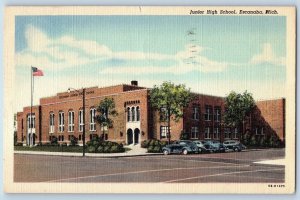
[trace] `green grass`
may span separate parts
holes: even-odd
[[[24,146],[14,146],[14,150],[17,151],[37,151],[54,152],[76,152],[81,153],[83,151],[83,147],[81,146],[36,146],[32,147]]]

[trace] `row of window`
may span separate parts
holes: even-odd
[[[138,106],[136,107],[127,107],[127,122],[141,121],[140,120],[140,107]]]
[[[219,122],[221,121],[221,107],[219,106],[215,106],[214,109],[214,113],[213,111],[213,107],[208,105],[206,107],[205,105],[205,110],[204,117],[205,121],[212,121],[214,115],[214,121]],[[198,106],[194,107],[193,106],[192,119],[196,120],[199,120],[200,114],[200,110]]]
[[[205,127],[204,136],[205,139],[211,139],[211,137],[215,139],[219,139],[220,137],[220,128],[216,127],[217,128],[212,129],[212,127]],[[238,130],[236,127],[233,132],[232,132],[230,128],[225,128],[224,130],[224,134],[225,138],[238,138]],[[191,127],[191,133],[190,138],[193,139],[198,139],[199,137],[199,127]],[[168,126],[161,126],[160,129],[160,134],[161,138],[166,138],[168,133]],[[171,134],[171,130],[170,128],[170,132]]]
[[[90,127],[89,131],[96,131],[96,124],[95,120],[96,112],[96,108],[91,108],[90,111],[89,123]],[[75,116],[75,112],[73,111],[69,111],[68,114],[68,132],[74,132]],[[58,115],[58,131],[60,132],[64,132],[65,118],[64,112],[59,112]],[[54,133],[55,129],[55,116],[53,112],[51,112],[49,118],[49,133]],[[84,125],[83,120],[83,110],[79,110],[78,115],[78,123],[79,131],[82,132],[83,130]]]

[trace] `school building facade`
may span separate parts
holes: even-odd
[[[144,140],[151,139],[168,140],[167,136],[168,130],[167,122],[163,121],[158,111],[155,111],[150,104],[150,93],[151,89],[138,86],[138,81],[132,81],[131,84],[124,84],[113,86],[100,88],[96,87],[86,88],[85,97],[85,134],[86,141],[91,140],[95,135],[102,136],[104,130],[104,139],[129,145],[134,144],[139,144]],[[226,139],[239,139],[239,134],[243,131],[247,131],[253,133],[259,137],[271,134],[276,134],[283,142],[285,137],[285,99],[281,99],[262,101],[256,102],[256,106],[250,118],[247,119],[245,126],[237,128],[232,128],[224,126],[222,122],[222,117],[224,113],[224,97],[219,97],[200,94],[196,94],[196,98],[184,110],[183,118],[176,122],[172,120],[170,125],[171,140],[179,140],[182,134],[186,134],[189,140],[200,140],[211,139],[223,141]],[[26,145],[35,145],[38,143],[49,143],[55,136],[59,143],[69,143],[71,137],[77,138],[79,144],[82,144],[83,124],[83,110],[82,93],[73,91],[69,93],[66,91],[51,97],[40,98],[40,104],[32,107],[32,115],[30,115],[31,107],[24,107],[22,112],[17,112],[17,142]],[[113,126],[109,128],[103,127],[96,123],[94,118],[97,113],[96,109],[98,104],[106,97],[114,99],[115,107],[118,115],[112,118],[113,122]]]

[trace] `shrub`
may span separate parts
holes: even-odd
[[[154,146],[149,146],[147,149],[148,152],[151,153],[153,152]]]
[[[50,145],[58,145],[58,141],[57,137],[53,136],[51,139],[50,143],[52,144]]]
[[[145,140],[141,143],[141,147],[144,148],[148,148],[150,143],[150,140]]]
[[[24,144],[19,142],[14,145],[16,146],[24,146],[22,145]]]
[[[161,151],[161,146],[159,145],[157,146],[149,146],[147,150],[148,150],[149,153],[160,153]]]
[[[265,137],[261,137],[260,141],[259,142],[259,146],[263,147],[267,147],[268,145],[268,143]]]
[[[88,146],[88,148],[87,149],[89,153],[95,153],[96,149],[94,146]]]
[[[256,146],[257,144],[256,136],[253,134],[250,139],[250,145],[252,146]]]
[[[75,136],[71,135],[70,140],[70,144],[68,145],[72,146],[76,146],[78,144],[78,140]]]
[[[180,137],[181,140],[185,140],[189,139],[189,134],[182,131]]]
[[[67,143],[65,142],[63,143],[61,143],[60,146],[67,146]]]

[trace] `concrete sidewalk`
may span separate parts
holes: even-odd
[[[162,153],[147,153],[147,149],[139,147],[140,146],[124,146],[129,148],[132,150],[122,153],[85,153],[85,156],[90,157],[103,157],[107,158],[122,157],[130,157],[139,156],[158,155],[162,155]],[[23,154],[40,155],[67,156],[74,156],[79,157],[83,155],[82,153],[68,152],[55,152],[37,151],[14,151],[14,153],[19,154]]]

